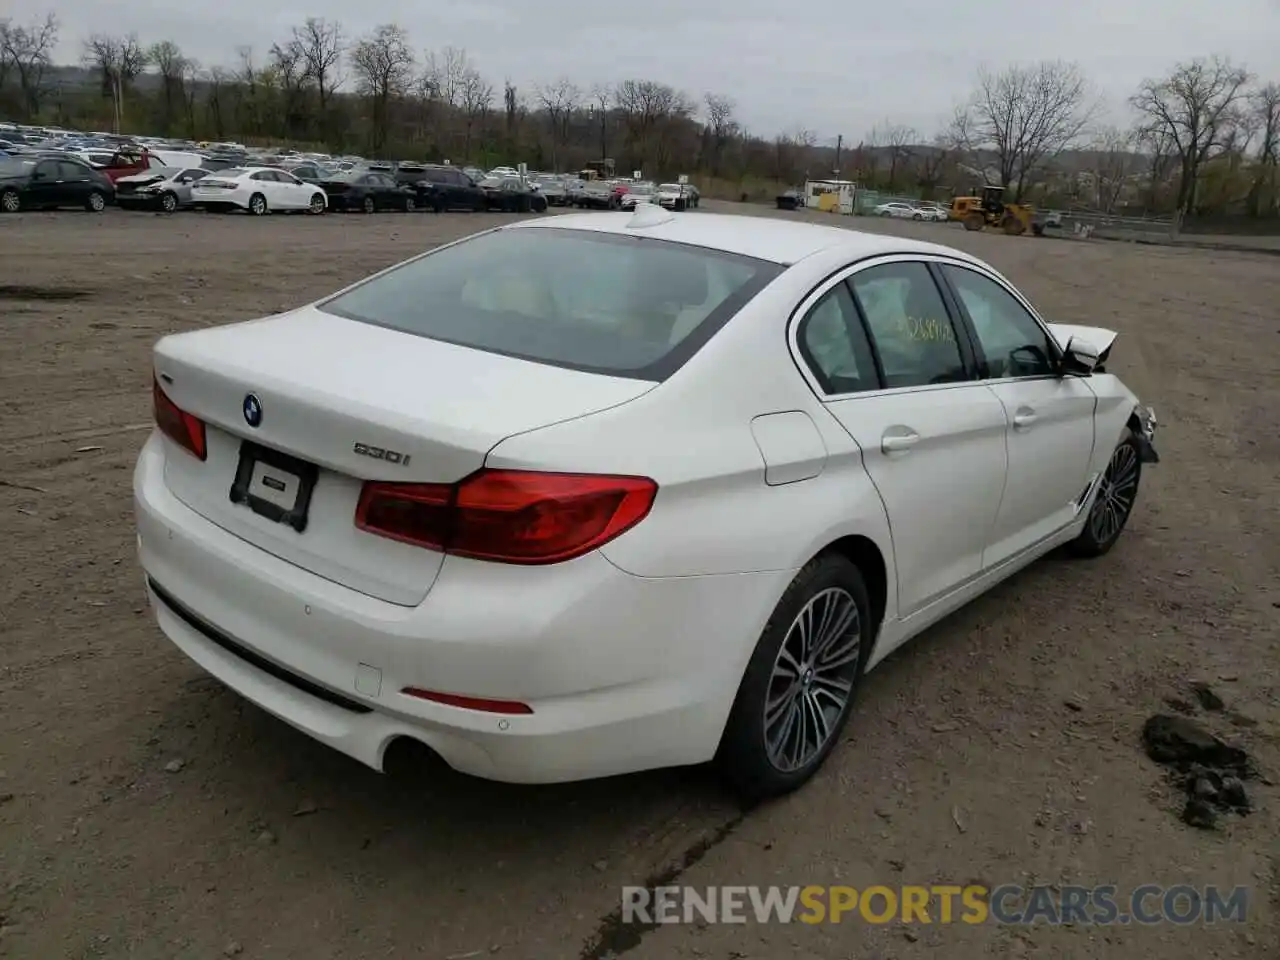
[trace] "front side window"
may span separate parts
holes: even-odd
[[[994,379],[1056,375],[1054,356],[1048,337],[1032,315],[999,283],[975,271],[945,264],[942,269],[969,317],[987,368],[987,375]]]
[[[899,262],[872,267],[854,274],[850,283],[867,322],[868,329],[882,365],[885,388],[933,385],[968,379],[954,328],[941,295],[926,265],[921,262]]]
[[[337,315],[451,343],[570,368],[650,380],[665,379],[783,269],[779,264],[658,240],[585,231],[534,227],[492,231],[416,259],[323,303],[320,308]]]

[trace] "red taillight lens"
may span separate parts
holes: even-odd
[[[518,564],[546,564],[564,561],[590,552],[634,526],[649,513],[658,487],[648,478],[497,470],[481,470],[455,486],[367,482],[357,508],[356,525],[364,531],[461,556]]]
[[[523,702],[474,697],[426,690],[415,687],[406,687],[400,692],[417,698],[452,706],[488,713],[515,715],[527,715],[533,713],[533,709]]]
[[[196,417],[180,409],[163,391],[158,381],[153,379],[153,403],[155,420],[160,429],[175,442],[202,461],[206,460],[207,454],[205,424]]]

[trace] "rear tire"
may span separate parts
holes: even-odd
[[[409,213],[413,212],[416,208],[415,198],[411,197],[406,197],[404,201],[403,208],[404,212]]]
[[[1113,451],[1081,534],[1067,544],[1068,550],[1076,556],[1088,558],[1098,557],[1110,551],[1121,535],[1132,512],[1140,486],[1142,468],[1141,449],[1132,431],[1126,430],[1125,435]]]
[[[965,217],[963,221],[964,229],[971,232],[977,231],[981,231],[986,224],[982,215],[977,213],[973,213]]]
[[[366,196],[362,205],[362,209],[365,214],[372,214],[376,212],[376,202],[372,196]]]
[[[17,191],[9,189],[0,193],[0,212],[9,213],[17,213],[21,208],[21,201],[19,193]]]
[[[788,793],[803,785],[821,766],[838,741],[852,707],[875,635],[871,602],[861,572],[850,560],[837,554],[824,554],[809,562],[790,583],[775,608],[748,663],[714,761],[720,773],[746,802],[753,802]]]
[[[257,193],[251,196],[249,203],[248,210],[251,215],[258,216],[264,216],[268,211],[266,199],[262,194]]]

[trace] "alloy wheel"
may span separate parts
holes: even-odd
[[[764,733],[766,753],[771,764],[781,772],[792,772],[803,768],[824,750],[849,702],[861,657],[861,624],[858,606],[853,596],[841,587],[832,587],[815,594],[796,615],[781,644],[768,685],[764,709]]]
[[[5,212],[12,213],[16,213],[20,208],[20,197],[15,191],[6,191],[0,199],[0,206]]]
[[[1090,533],[1098,543],[1106,543],[1115,537],[1123,526],[1135,502],[1138,480],[1138,455],[1132,443],[1123,443],[1116,448],[1109,462],[1091,511],[1089,521]]]

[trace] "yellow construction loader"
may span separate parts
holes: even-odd
[[[974,191],[974,195],[957,197],[953,199],[949,215],[951,220],[960,221],[967,231],[979,231],[988,226],[1001,228],[1007,235],[1022,235],[1032,228],[1033,211],[1030,206],[1023,204],[1003,203],[1004,188],[1000,186],[986,185]]]

